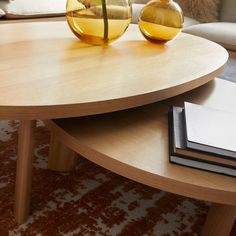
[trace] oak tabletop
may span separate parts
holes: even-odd
[[[138,106],[158,101],[186,92],[207,82],[220,73],[228,57],[227,51],[217,44],[201,38],[182,33],[180,36],[164,45],[150,43],[143,38],[136,25],[130,25],[127,31],[120,39],[108,46],[94,46],[83,43],[72,34],[66,22],[29,22],[14,24],[0,24],[0,95],[0,119],[23,119],[28,120],[72,117],[109,112]]]

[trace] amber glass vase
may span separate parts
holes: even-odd
[[[172,39],[178,35],[181,31],[183,26],[183,14],[181,9],[178,4],[171,0],[153,0],[146,4],[146,5],[142,10],[140,14],[139,22],[139,26],[140,30],[146,39],[155,42],[165,42]]]
[[[78,38],[87,43],[98,45],[106,44],[111,42],[115,40],[121,36],[125,31],[129,25],[131,21],[131,17],[132,11],[131,4],[130,0],[67,0],[67,11],[66,15],[68,23],[71,29]]]

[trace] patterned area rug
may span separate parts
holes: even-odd
[[[209,207],[208,203],[187,198],[157,190],[132,181],[115,174],[92,163],[81,157],[78,158],[78,162],[76,170],[70,173],[59,173],[47,170],[47,160],[49,144],[49,133],[40,120],[37,124],[36,135],[36,142],[34,152],[35,157],[31,209],[30,217],[26,223],[20,226],[16,225],[12,212],[14,199],[13,197],[15,180],[17,131],[18,127],[18,122],[14,121],[0,121],[0,157],[1,161],[0,172],[0,236],[10,235],[11,236],[28,236],[32,235],[41,236],[73,235],[104,236],[174,236],[178,235],[187,236],[195,236],[199,235]],[[236,235],[236,225],[231,235]]]

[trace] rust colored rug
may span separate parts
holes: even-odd
[[[36,137],[36,142],[34,152],[35,159],[31,207],[31,213],[27,222],[21,226],[17,226],[12,213],[14,198],[14,192],[16,161],[16,150],[18,121],[0,121],[0,236],[22,236],[26,235],[47,236],[65,235],[112,236],[174,236],[178,235],[187,236],[198,236],[204,222],[209,205],[207,203],[179,196],[148,187],[117,175],[92,163],[81,157],[78,158],[78,162],[76,170],[70,173],[59,173],[47,170],[47,159],[49,144],[49,133],[40,120],[37,124]],[[230,236],[236,235],[236,228],[235,226]]]

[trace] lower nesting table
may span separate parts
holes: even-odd
[[[224,110],[236,111],[236,84],[219,79],[215,79],[202,87],[176,97],[156,103],[133,109],[101,115],[68,119],[63,119],[47,121],[47,125],[52,131],[52,142],[58,145],[53,145],[50,152],[49,165],[51,169],[62,170],[70,166],[72,168],[76,152],[93,162],[123,176],[149,186],[173,193],[202,200],[208,201],[212,203],[204,228],[201,235],[228,236],[236,218],[236,178],[211,173],[169,163],[168,154],[168,127],[167,112],[170,105],[177,105],[181,106],[186,101],[202,104]]]

